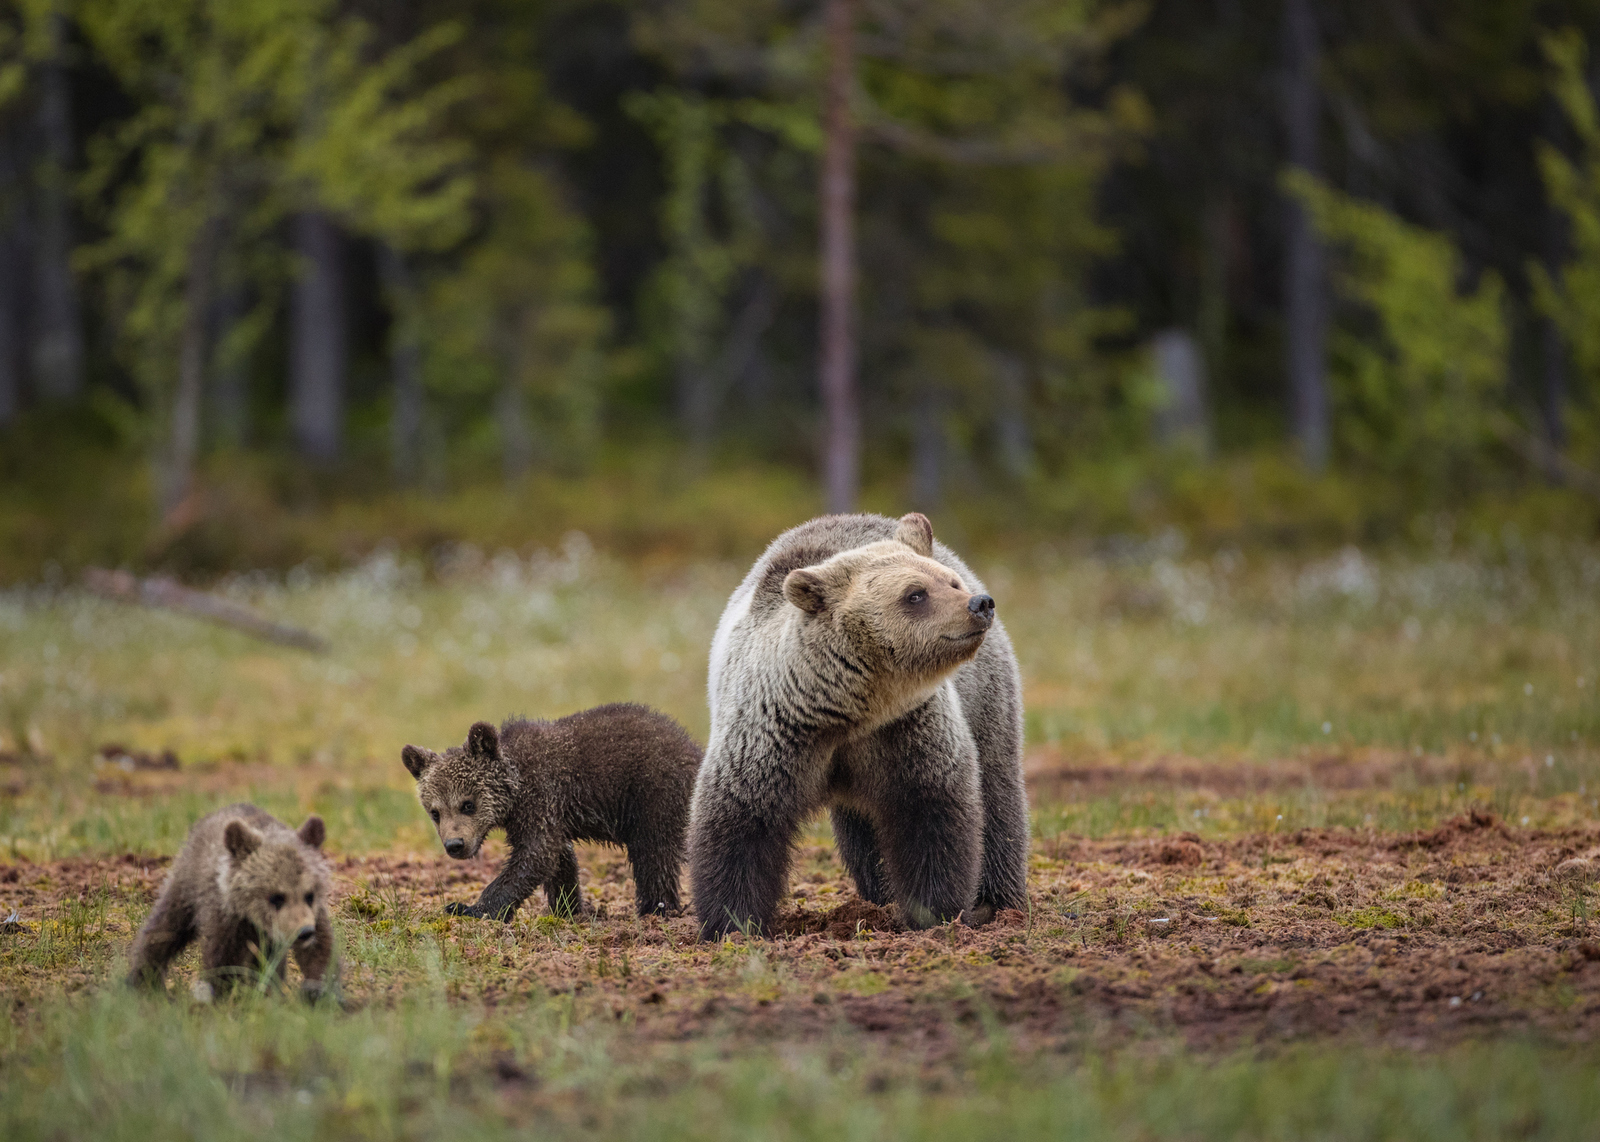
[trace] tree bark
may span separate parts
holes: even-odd
[[[348,351],[344,300],[345,280],[343,239],[333,221],[325,213],[310,211],[297,215],[293,222],[293,245],[302,262],[291,299],[291,420],[295,444],[303,456],[326,463],[337,459],[341,447],[345,378]]]
[[[218,223],[210,218],[196,236],[190,249],[185,286],[185,313],[178,360],[178,384],[172,408],[169,453],[163,480],[161,505],[164,517],[169,517],[182,504],[192,488],[194,468],[198,452],[206,357]]]
[[[31,370],[37,397],[46,402],[71,401],[82,393],[84,349],[78,289],[69,263],[73,245],[69,201],[68,174],[73,155],[70,91],[61,52],[66,20],[57,12],[47,19],[50,52],[38,69],[37,125],[44,152],[37,179],[38,202],[34,264],[35,294],[32,307],[36,318]]]
[[[834,513],[853,511],[859,488],[860,414],[855,374],[854,309],[855,274],[853,220],[855,193],[854,131],[849,107],[854,74],[853,52],[856,0],[826,0],[825,14],[828,66],[824,106],[825,147],[820,182],[821,217],[820,382],[825,419],[824,470],[827,508]]]
[[[1295,201],[1287,203],[1288,219],[1285,283],[1286,360],[1290,388],[1292,425],[1305,465],[1315,473],[1325,469],[1329,457],[1331,433],[1326,378],[1326,348],[1329,314],[1324,250],[1305,209]],[[1284,13],[1285,121],[1290,165],[1316,175],[1320,169],[1319,143],[1318,36],[1311,0],[1286,0]]]
[[[408,485],[415,483],[418,472],[424,400],[421,341],[419,337],[417,288],[410,268],[401,252],[385,242],[378,247],[378,267],[389,305],[391,322],[389,339],[390,371],[393,388],[391,424],[391,463],[397,484]]]

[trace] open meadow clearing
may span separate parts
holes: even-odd
[[[1029,906],[984,927],[904,931],[895,912],[858,901],[820,819],[799,844],[777,933],[697,944],[690,918],[637,919],[621,851],[579,846],[592,919],[558,920],[535,897],[508,926],[443,914],[487,883],[503,844],[466,863],[445,859],[398,757],[405,742],[443,749],[479,718],[554,716],[611,699],[641,700],[677,717],[704,741],[706,644],[740,566],[625,567],[571,536],[559,551],[522,556],[457,550],[429,565],[380,554],[351,572],[227,579],[222,592],[329,639],[328,655],[272,647],[189,619],[45,587],[0,593],[0,1003],[0,1130],[8,1137],[382,1137],[438,1134],[660,1137],[1587,1137],[1600,1113],[1600,701],[1600,551],[1556,544],[1377,558],[1349,549],[1316,559],[1228,551],[1201,558],[1158,544],[1091,559],[1046,549],[973,560],[997,597],[1025,674],[1033,831]],[[294,824],[313,810],[327,819],[345,1002],[309,1008],[272,994],[192,1004],[193,954],[175,971],[170,1002],[129,996],[116,983],[169,860],[201,813],[248,799]]]

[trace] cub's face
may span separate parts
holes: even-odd
[[[849,550],[817,566],[791,572],[783,585],[786,598],[814,621],[823,623],[846,643],[863,664],[887,672],[920,679],[938,679],[975,656],[995,618],[992,598],[969,591],[955,572],[931,558],[931,528],[924,517],[914,513],[903,520],[898,538]]]
[[[402,760],[416,781],[419,800],[434,824],[445,851],[451,858],[468,859],[477,855],[488,832],[504,822],[510,798],[507,768],[501,756],[498,732],[486,722],[474,725],[465,744],[440,753],[407,744],[402,751]]]
[[[243,821],[231,821],[223,835],[229,856],[223,887],[231,907],[246,918],[259,933],[269,955],[311,942],[315,935],[317,910],[325,902],[326,882],[314,850],[320,846],[324,833],[321,818],[312,816],[300,829],[298,842],[269,841]]]

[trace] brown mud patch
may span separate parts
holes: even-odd
[[[1076,760],[1054,745],[1031,747],[1025,759],[1025,773],[1031,800],[1038,805],[1143,788],[1180,788],[1187,792],[1206,792],[1225,797],[1310,788],[1331,792],[1392,789],[1402,785],[1423,786],[1513,772],[1521,774],[1527,765],[1429,754],[1418,757],[1402,751],[1376,749],[1260,761],[1235,760],[1216,763],[1178,755],[1113,764]]]
[[[441,856],[336,856],[335,908],[345,952],[344,993],[352,1004],[394,1002],[420,980],[362,959],[372,940],[434,941],[451,967],[450,993],[463,1001],[499,1005],[566,997],[577,1013],[617,1020],[638,1043],[732,1036],[736,1042],[816,1039],[848,1028],[939,1059],[1000,1027],[1015,1045],[1055,1050],[1151,1035],[1176,1035],[1200,1047],[1341,1037],[1421,1046],[1508,1032],[1579,1042],[1600,1034],[1600,922],[1594,922],[1600,829],[1518,830],[1481,811],[1414,834],[1317,829],[1210,840],[1191,834],[1099,840],[1059,838],[1034,847],[1028,911],[1004,912],[989,926],[903,931],[895,911],[856,899],[830,847],[802,845],[773,939],[698,944],[691,918],[638,918],[625,857],[616,850],[586,845],[579,853],[592,916],[567,922],[548,915],[536,897],[510,925],[444,916],[445,902],[472,899],[496,871],[493,858],[455,863]],[[166,861],[125,856],[0,867],[0,921],[17,914],[0,939],[0,1001],[20,1009],[50,991],[106,982],[160,884]]]

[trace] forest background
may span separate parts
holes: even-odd
[[[1600,125],[1593,96],[1600,3],[1517,0],[1206,0],[832,0],[534,0],[12,0],[0,8],[0,580],[38,580],[100,562],[206,576],[236,567],[344,566],[388,542],[421,552],[460,542],[519,549],[579,529],[621,554],[745,555],[784,525],[818,510],[830,427],[819,392],[819,176],[827,141],[828,7],[846,12],[855,37],[844,86],[855,166],[855,351],[861,505],[937,512],[953,539],[1181,535],[1199,544],[1435,543],[1442,535],[1595,534],[1600,517]]]

